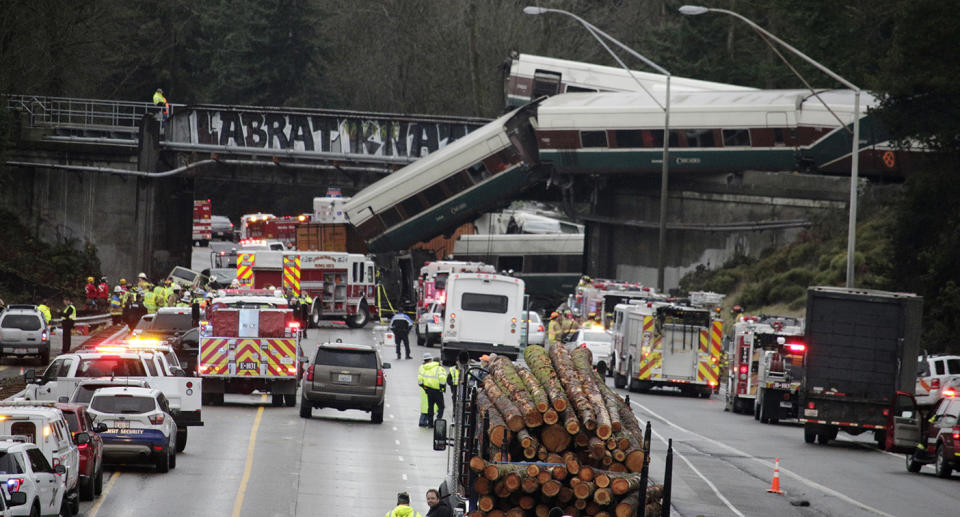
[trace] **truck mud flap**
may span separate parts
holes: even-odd
[[[201,418],[201,413],[200,409],[195,411],[181,411],[173,412],[172,415],[177,425],[181,427],[188,426],[203,426],[204,424]]]

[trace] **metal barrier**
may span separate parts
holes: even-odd
[[[158,108],[150,102],[119,101],[26,95],[5,95],[7,108],[28,113],[27,124],[33,127],[103,129],[135,133],[144,115],[157,113]]]

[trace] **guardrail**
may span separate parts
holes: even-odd
[[[27,114],[27,124],[33,127],[55,127],[105,129],[135,133],[144,115],[157,113],[157,107],[149,102],[120,101],[10,94],[5,96],[7,108],[18,110]]]
[[[100,324],[112,322],[112,316],[109,314],[103,314],[101,315],[95,315],[79,317],[74,320],[76,325],[78,323],[89,324]],[[53,319],[49,322],[49,326],[52,327],[62,328],[62,317],[57,319]]]

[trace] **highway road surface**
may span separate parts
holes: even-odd
[[[382,356],[393,367],[387,371],[387,405],[383,424],[370,424],[369,413],[357,411],[314,410],[311,420],[300,419],[297,408],[273,408],[263,395],[228,396],[224,407],[203,407],[204,428],[191,428],[186,451],[178,456],[178,466],[168,474],[156,474],[151,467],[110,467],[100,499],[80,505],[83,516],[305,516],[310,515],[381,516],[394,506],[397,491],[409,491],[415,508],[426,514],[425,491],[442,482],[447,453],[432,451],[430,430],[417,428],[419,406],[416,370],[426,349],[413,344],[414,359],[397,361],[391,347]],[[654,390],[646,394],[629,393],[632,406],[642,423],[650,419],[654,433],[651,472],[656,482],[663,479],[666,439],[672,439],[675,449],[673,481],[673,516],[947,516],[960,515],[960,477],[937,479],[929,466],[918,475],[906,472],[903,456],[875,450],[871,436],[854,437],[841,433],[837,440],[826,446],[804,443],[800,425],[763,425],[749,416],[723,412],[720,396],[702,400]],[[347,342],[372,343],[372,325],[357,331],[329,323],[326,328],[310,330],[307,346],[339,337]],[[767,493],[779,456],[783,495]],[[8,361],[0,375],[12,375],[20,369]]]

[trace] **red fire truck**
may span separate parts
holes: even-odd
[[[300,347],[300,323],[280,291],[272,290],[234,289],[220,291],[206,310],[206,319],[200,323],[198,373],[203,379],[203,403],[221,405],[225,393],[249,394],[255,390],[271,394],[273,406],[295,406],[299,366],[304,355]]]
[[[212,216],[212,204],[210,199],[204,200],[195,200],[193,206],[192,240],[199,246],[203,246],[207,244],[212,237],[211,214]]]
[[[246,239],[283,242],[288,249],[292,249],[296,247],[297,235],[297,229],[301,224],[310,221],[306,215],[299,216],[287,216],[275,218],[261,218],[247,221],[246,226]]]
[[[296,293],[306,291],[313,300],[310,310],[310,322],[314,327],[322,319],[344,320],[349,327],[358,328],[365,326],[372,316],[377,316],[375,265],[371,258],[362,254],[317,251],[271,251],[238,252],[237,279],[243,284],[258,288],[290,288]]]

